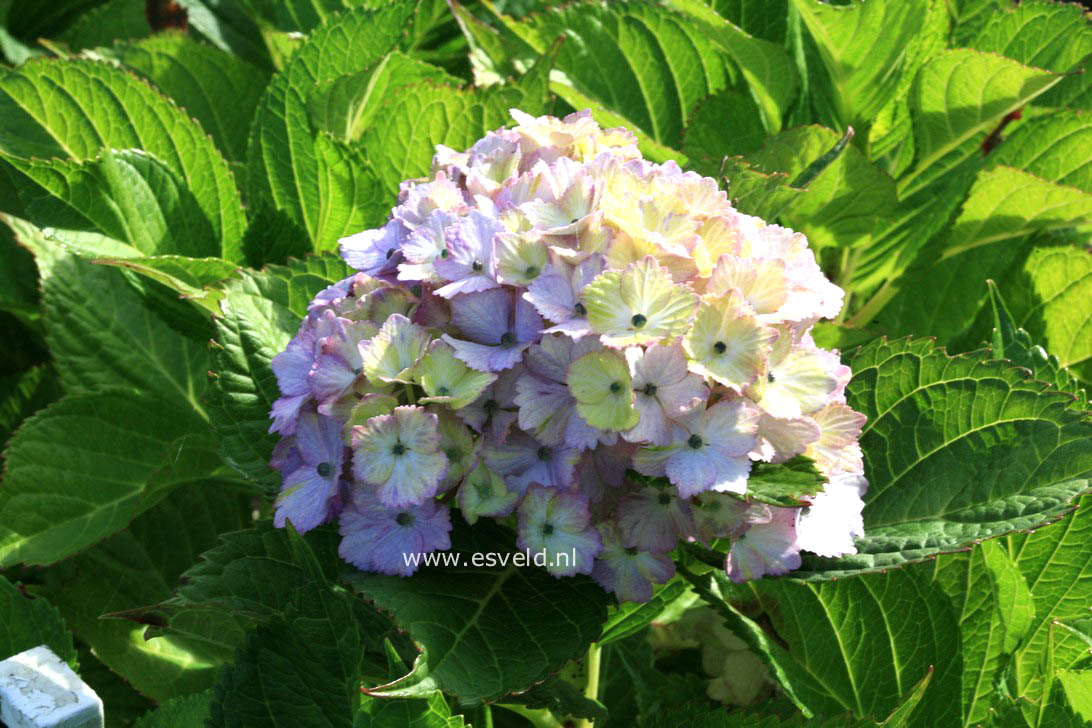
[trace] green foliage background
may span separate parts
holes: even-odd
[[[1092,720],[1092,429],[1084,387],[1092,382],[1092,30],[1083,7],[1046,0],[690,0],[542,3],[531,0],[182,0],[167,23],[163,4],[141,0],[0,0],[0,366],[0,658],[45,642],[103,695],[109,726],[556,726],[567,716],[605,726],[1079,726]],[[816,327],[819,344],[840,349],[855,375],[846,397],[870,418],[862,437],[869,488],[858,555],[809,561],[793,576],[733,586],[689,550],[676,552],[681,572],[645,605],[614,606],[591,581],[511,568],[421,572],[409,580],[348,572],[336,556],[336,533],[320,528],[304,537],[271,528],[268,411],[278,392],[269,362],[293,334],[311,296],[349,271],[333,253],[340,236],[382,223],[402,180],[427,173],[435,144],[461,149],[505,122],[512,107],[536,114],[591,108],[601,124],[633,128],[645,155],[719,178],[740,210],[802,230],[848,301],[840,320]],[[701,667],[652,652],[648,625],[669,622],[700,599],[765,661],[779,688],[769,701],[728,712],[705,697]],[[481,525],[452,534],[456,551],[510,550],[511,534]],[[576,670],[592,642],[601,660],[599,690],[590,696]]]

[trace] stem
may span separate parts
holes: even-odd
[[[416,402],[416,397],[414,393],[413,385],[407,382],[408,383],[404,383],[404,390],[407,400],[407,405],[414,405]]]
[[[484,703],[480,706],[479,711],[481,718],[481,724],[482,728],[493,728],[493,721],[491,707],[489,704]]]
[[[583,696],[591,700],[598,700],[600,670],[602,649],[598,643],[594,642],[589,645],[586,661],[586,683]],[[589,718],[583,718],[576,722],[576,728],[592,728],[593,720]]]

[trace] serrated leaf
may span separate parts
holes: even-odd
[[[367,69],[398,45],[401,34],[412,14],[414,3],[398,3],[373,11],[359,9],[345,13],[315,31],[304,42],[283,71],[275,75],[259,103],[249,140],[247,188],[250,201],[283,212],[306,232],[315,250],[333,249],[339,237],[380,223],[387,212],[387,202],[378,191],[378,181],[368,165],[351,149],[320,133],[312,124],[307,105],[315,89],[342,76]]]
[[[96,264],[113,266],[134,272],[166,286],[183,298],[190,301],[211,313],[218,313],[220,292],[209,287],[231,276],[237,268],[234,264],[219,258],[191,258],[182,256],[166,255],[141,258],[103,258],[92,261]]]
[[[855,375],[847,389],[847,404],[868,417],[860,439],[869,484],[864,512],[865,536],[857,541],[858,553],[835,559],[806,559],[801,574],[810,579],[822,579],[898,566],[943,552],[967,548],[976,541],[1052,522],[1072,509],[1072,501],[1088,488],[1092,465],[1092,423],[1069,407],[1073,396],[1045,389],[1024,370],[990,358],[987,351],[950,357],[929,340],[878,341],[856,350],[848,361]]]
[[[322,84],[313,92],[309,104],[312,121],[315,127],[332,135],[336,139],[348,143],[359,140],[381,111],[389,118],[396,118],[389,110],[387,97],[397,89],[426,79],[438,83],[458,83],[456,79],[435,66],[415,59],[398,51],[391,51],[374,65],[361,71],[340,76]]]
[[[597,638],[606,615],[606,593],[586,577],[555,578],[543,569],[508,565],[470,569],[458,568],[424,567],[408,578],[354,572],[346,577],[349,584],[377,607],[390,613],[424,650],[430,680],[466,702],[495,699],[524,690],[581,653]],[[471,528],[459,523],[452,533],[452,551],[463,555],[465,561],[475,552],[514,553],[513,538],[502,529],[480,522]]]
[[[363,604],[344,590],[335,590],[324,579],[314,555],[298,535],[294,533],[289,536],[294,560],[308,572],[309,581],[300,589],[296,607],[283,617],[272,620],[249,634],[234,663],[223,670],[217,682],[208,725],[212,727],[290,726],[295,727],[352,726],[361,698],[360,684],[365,666],[365,635],[362,620]]]
[[[1007,539],[1009,552],[1028,583],[1036,609],[1029,635],[1015,655],[1013,672],[1016,694],[1037,702],[1043,698],[1047,688],[1041,666],[1047,651],[1056,668],[1070,668],[1089,657],[1089,642],[1079,640],[1066,641],[1050,638],[1050,631],[1056,627],[1055,622],[1088,617],[1088,594],[1092,584],[1092,496],[1085,496],[1074,514],[1061,522],[1038,530],[1030,534],[1018,534]]]
[[[743,157],[733,157],[725,160],[721,172],[726,183],[728,193],[733,205],[742,212],[767,219],[774,219],[784,210],[795,202],[805,191],[791,186],[789,173],[782,172],[767,173],[756,169]]]
[[[757,462],[753,464],[747,482],[746,499],[782,507],[798,507],[810,503],[810,498],[823,490],[826,479],[816,468],[812,459],[802,456],[797,456],[783,463],[769,463]]]
[[[585,2],[547,10],[519,21],[502,16],[505,25],[540,54],[545,52],[558,36],[566,36],[554,66],[566,75],[569,85],[629,120],[628,126],[652,137],[656,142],[673,147],[681,146],[681,135],[692,109],[706,96],[728,86],[729,71],[711,36],[686,16],[664,7],[635,2],[604,4]]]
[[[199,125],[187,117],[185,113],[135,75],[107,64],[86,60],[38,61],[26,64],[0,78],[0,151],[23,159],[59,157],[82,161],[92,160],[109,149],[143,149],[174,171],[192,194],[211,225],[223,257],[236,261],[241,255],[240,243],[246,223],[242,205],[228,165]]]
[[[1088,309],[1087,302],[1092,294],[1092,254],[1084,245],[1065,245],[1037,247],[1020,263],[1005,288],[1017,326],[1026,329],[1033,339],[1055,356],[1062,367],[1068,367],[1086,383],[1092,382],[1092,332],[1087,325]]]
[[[450,707],[442,694],[437,692],[425,698],[413,699],[364,697],[353,723],[354,728],[463,728],[464,723],[462,716],[452,716]],[[406,673],[406,665],[392,645],[388,641],[385,645],[388,665],[387,679],[392,680],[399,678]]]
[[[27,160],[9,157],[11,165],[37,186],[26,185],[21,193],[28,217],[49,238],[84,256],[136,257],[141,255],[174,254],[193,256],[220,255],[222,251],[211,224],[196,199],[175,173],[159,160],[140,150],[109,150],[96,159],[83,162],[65,159]]]
[[[220,665],[198,641],[169,636],[145,640],[144,625],[101,617],[105,614],[161,600],[168,596],[182,571],[215,542],[218,532],[241,527],[250,518],[245,496],[218,480],[204,480],[188,483],[131,523],[128,528],[93,548],[46,571],[43,586],[34,588],[55,603],[80,639],[92,647],[97,657],[142,693],[158,701],[203,690],[212,684]]]
[[[142,716],[133,724],[133,728],[174,728],[182,726],[202,726],[208,715],[213,695],[211,689],[191,695],[176,697],[161,704],[153,710]]]
[[[238,56],[262,69],[273,69],[273,64],[269,49],[263,41],[262,34],[250,9],[238,0],[178,0],[179,4],[186,12],[188,28],[220,49]]]
[[[108,0],[80,16],[57,38],[74,51],[108,45],[118,40],[144,37],[151,34],[151,28],[148,22],[146,4],[140,0]]]
[[[352,271],[340,258],[328,255],[308,257],[285,266],[270,266],[261,272],[243,271],[239,279],[226,284],[221,302],[222,314],[216,320],[218,346],[214,349],[212,382],[209,399],[213,424],[222,441],[222,453],[226,461],[248,477],[271,489],[279,485],[279,480],[268,464],[277,438],[268,433],[270,408],[280,394],[270,363],[296,333],[312,298],[327,286],[350,275]]]
[[[52,563],[75,553],[121,529],[174,488],[213,473],[219,465],[211,440],[197,433],[203,424],[196,416],[165,409],[153,398],[134,394],[103,394],[67,397],[28,419],[12,438],[6,452],[5,474],[0,496],[0,564],[23,563],[41,565]]]
[[[687,595],[692,595],[684,579],[674,578],[664,584],[654,586],[651,599],[646,603],[625,602],[611,608],[601,634],[597,641],[602,646],[625,638],[637,633],[653,622],[669,607]]]
[[[43,313],[50,349],[58,365],[57,371],[65,391],[70,394],[91,394],[105,390],[122,390],[158,398],[161,409],[194,418],[204,417],[204,403],[200,400],[205,390],[209,357],[205,344],[185,338],[155,317],[126,283],[120,271],[92,264],[39,242],[35,250],[43,278]],[[34,241],[28,234],[24,239]]]
[[[266,206],[262,206],[251,213],[251,220],[243,240],[244,253],[251,268],[260,269],[269,264],[285,264],[292,258],[301,258],[311,253],[311,245],[306,233],[285,212]]]
[[[898,292],[879,317],[890,333],[896,335],[926,332],[934,334],[944,341],[951,341],[971,326],[986,300],[985,279],[1001,277],[1018,258],[1022,246],[1014,241],[1034,234],[1066,229],[1085,224],[1092,214],[1092,195],[1072,187],[1055,184],[1029,173],[1009,167],[997,167],[979,173],[961,210],[948,233],[923,250],[918,264],[895,284]],[[937,292],[933,306],[920,306],[921,285],[927,285]],[[975,295],[969,295],[966,286],[972,284]]]
[[[244,645],[247,629],[277,616],[283,616],[296,606],[299,591],[309,583],[310,577],[295,559],[285,529],[275,529],[269,521],[259,521],[251,528],[219,535],[220,542],[201,555],[201,559],[182,574],[181,585],[173,595],[160,603],[131,610],[120,616],[151,625],[147,635],[176,634],[201,642],[229,662],[235,650]],[[307,535],[307,542],[320,554],[323,565],[336,565],[338,537],[335,531],[317,528]],[[326,576],[333,578],[332,570]]]
[[[1092,193],[1092,114],[1066,110],[1029,120],[1010,135],[990,154],[990,160],[995,163],[1021,169],[1055,183],[1077,188],[1087,193]]]
[[[143,40],[99,50],[96,54],[117,60],[151,81],[203,126],[229,161],[245,160],[247,134],[259,98],[268,80],[267,75],[239,58],[216,48],[196,42],[181,32],[160,32],[154,36]]]
[[[1036,101],[1037,105],[1059,108],[1069,107],[1088,108],[1092,102],[1092,82],[1088,78],[1088,65],[1081,64],[1092,51],[1092,30],[1085,9],[1076,4],[1038,0],[1027,0],[1021,3],[997,8],[987,16],[988,21],[968,44],[980,50],[998,53],[1034,67],[1065,73],[1084,65],[1084,73],[1066,78]]]
[[[748,90],[763,112],[765,127],[774,133],[781,128],[781,123],[797,91],[798,77],[787,52],[778,44],[754,37],[722,16],[708,11],[704,3],[696,0],[671,0],[670,4],[687,13],[699,21],[699,28],[705,31],[717,46],[727,54],[737,66],[746,83]]]
[[[34,599],[24,593],[0,574],[0,660],[43,644],[47,646],[64,661],[75,668],[77,657],[71,635],[57,609],[43,598]]]
[[[27,417],[59,398],[62,392],[58,382],[56,373],[49,365],[40,365],[24,371],[0,376],[0,448],[6,443],[19,424]]]
[[[914,167],[898,180],[899,197],[904,198],[918,190],[927,182],[954,168],[979,146],[973,141],[991,132],[1005,115],[1029,102],[1059,82],[1062,77],[1054,73],[1026,66],[1006,58],[969,49],[953,49],[937,54],[924,63],[911,89],[910,106],[914,121],[916,156]],[[929,177],[921,178],[928,171]]]
[[[758,151],[766,137],[759,110],[753,100],[733,89],[727,89],[705,99],[695,110],[685,130],[683,150],[690,162],[689,166],[708,176],[718,176],[726,158]]]
[[[905,52],[925,23],[929,5],[925,2],[904,2],[900,0],[871,0],[843,5],[833,5],[814,0],[792,0],[792,5],[800,15],[817,46],[833,86],[833,100],[841,125],[865,127],[898,90],[903,72],[911,74],[917,69],[907,65],[923,60]]]
[[[1040,346],[1032,343],[1031,338],[1024,329],[1017,328],[996,284],[988,280],[994,324],[994,330],[991,345],[999,357],[1008,359],[1017,365],[1030,369],[1035,377],[1046,382],[1056,389],[1074,394],[1076,398],[1074,406],[1083,409],[1089,408],[1087,394],[1081,387],[1077,379],[1059,363],[1057,357],[1049,354]]]
[[[854,147],[847,146],[811,174],[809,179],[799,179],[812,164],[837,147],[842,137],[831,130],[816,126],[809,126],[786,131],[767,140],[762,149],[745,157],[749,162],[765,173],[782,172],[788,174],[794,188],[807,188],[806,192],[780,213],[786,224],[805,233],[813,245],[845,247],[862,245],[870,240],[876,228],[893,214],[896,202],[894,183],[888,175],[872,164]]]
[[[441,144],[460,151],[467,149],[487,132],[511,122],[509,109],[517,108],[533,115],[544,112],[548,59],[544,58],[517,83],[510,86],[477,90],[460,89],[426,80],[401,88],[388,95],[384,110],[395,121],[374,125],[365,132],[362,142],[366,155],[374,166],[392,203],[401,181],[427,175],[437,145]]]
[[[749,590],[768,616],[777,635],[787,644],[792,661],[783,665],[794,678],[795,689],[813,710],[831,713],[850,711],[855,715],[881,721],[931,668],[934,673],[925,698],[913,714],[913,725],[931,726],[952,724],[959,719],[959,680],[961,657],[952,647],[959,639],[958,624],[943,593],[922,569],[914,568],[829,583],[800,585],[784,580],[764,579],[748,583]]]
[[[1027,583],[1009,554],[998,542],[987,541],[969,552],[943,555],[936,560],[933,579],[951,600],[960,629],[962,661],[961,691],[962,725],[976,725],[988,719],[995,694],[995,683],[1011,655],[1030,627],[1035,614],[1035,607]]]

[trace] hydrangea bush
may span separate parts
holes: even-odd
[[[0,0],[0,544],[0,660],[45,643],[104,699],[107,726],[238,728],[732,728],[736,726],[1057,727],[1087,725],[1092,684],[1092,424],[1086,390],[1092,379],[1092,164],[1092,27],[1082,6],[1047,0],[131,0]]]
[[[724,568],[736,583],[798,568],[802,549],[827,557],[854,553],[853,537],[863,535],[861,497],[867,488],[858,440],[865,417],[846,405],[844,391],[851,374],[836,353],[816,346],[810,327],[840,313],[844,293],[823,275],[803,235],[737,211],[713,179],[642,159],[635,135],[623,128],[601,130],[588,109],[560,119],[511,111],[515,126],[491,132],[463,152],[439,146],[428,178],[404,181],[388,223],[341,239],[341,256],[359,272],[324,289],[311,303],[298,332],[272,363],[282,395],[273,405],[271,431],[282,435],[272,462],[284,477],[273,521],[305,532],[331,519],[339,521],[341,557],[361,570],[409,576],[421,562],[407,557],[450,547],[450,502],[467,522],[515,515],[518,547],[545,554],[548,571],[556,576],[588,574],[620,600],[645,601],[676,572],[669,554],[679,541],[732,540]],[[822,480],[796,507],[774,506],[747,482],[754,462],[779,464],[801,457],[813,459]]]

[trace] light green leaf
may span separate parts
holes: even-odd
[[[1042,344],[1058,361],[1061,366],[1070,368],[1087,383],[1092,381],[1092,331],[1088,324],[1088,302],[1092,293],[1092,255],[1082,244],[1036,247],[1019,266],[1006,287],[1016,325],[1027,330],[1033,339]]]
[[[140,255],[175,254],[194,256],[221,255],[221,248],[213,229],[196,199],[175,173],[154,156],[139,150],[105,151],[98,159],[82,162],[64,159],[30,160],[8,157],[9,163],[37,186],[26,185],[21,194],[30,220],[51,239],[84,256],[136,257]]]
[[[1073,187],[1092,194],[1092,115],[1074,111],[1061,111],[1030,120],[1010,134],[990,155],[991,162],[1021,169],[1055,183]]]
[[[718,176],[726,157],[758,151],[766,137],[759,110],[753,100],[737,91],[729,89],[707,98],[696,108],[685,130],[683,148],[690,167],[708,176]]]
[[[858,554],[834,559],[806,559],[802,573],[812,580],[896,566],[965,547],[983,539],[1049,523],[1072,509],[1071,501],[1088,488],[1092,467],[1092,423],[1069,407],[1073,396],[1045,389],[1026,371],[989,358],[989,351],[950,357],[929,340],[877,341],[858,350],[847,360],[855,375],[846,392],[848,404],[869,417],[860,437],[869,484],[864,512],[865,536],[857,541]]]
[[[193,122],[185,113],[136,76],[105,63],[86,60],[42,61],[25,64],[0,78],[0,152],[26,159],[60,157],[84,162],[96,159],[106,149],[143,149],[170,168],[192,194],[211,225],[223,257],[237,261],[246,217],[228,165],[199,125]]]
[[[296,333],[312,298],[327,286],[350,275],[353,271],[339,258],[328,255],[307,257],[286,267],[270,266],[261,272],[244,271],[239,279],[227,283],[221,304],[222,315],[216,319],[217,337],[213,360],[213,377],[209,400],[214,426],[222,442],[222,454],[227,462],[250,478],[275,491],[281,482],[268,464],[277,438],[268,433],[270,408],[280,394],[270,363]]]
[[[974,48],[1007,56],[1027,65],[1062,73],[1068,73],[1080,67],[1092,50],[1092,27],[1089,23],[1086,10],[1078,5],[1047,0],[1026,0],[1018,4],[1007,4],[988,14],[988,20],[969,44]],[[1036,100],[1036,105],[1058,108],[1092,108],[1092,81],[1088,77],[1088,65],[1083,63],[1083,72],[1062,80],[1058,85]]]
[[[43,598],[32,599],[0,574],[0,660],[44,644],[71,666],[75,668],[77,657],[71,635],[57,609]]]
[[[674,578],[664,584],[654,586],[651,599],[646,603],[624,602],[612,607],[601,634],[597,641],[602,646],[625,638],[637,633],[653,622],[669,607],[679,601],[693,595],[687,586],[686,581],[680,578]]]
[[[1038,703],[1046,692],[1042,667],[1047,649],[1055,668],[1072,668],[1089,657],[1089,641],[1052,639],[1050,634],[1055,622],[1088,617],[1088,593],[1092,586],[1092,496],[1084,496],[1076,513],[1060,522],[1027,534],[1012,535],[1008,540],[1008,549],[1027,582],[1034,600],[1036,612],[1029,635],[1014,657],[1013,674],[1016,694]]]
[[[117,60],[150,80],[203,126],[229,161],[245,160],[247,134],[259,98],[269,78],[266,74],[237,57],[218,49],[195,41],[180,32],[164,32],[143,40],[99,50],[98,55]]]
[[[95,547],[46,571],[43,585],[35,589],[56,604],[75,632],[113,672],[123,677],[140,692],[160,702],[211,687],[221,664],[206,652],[203,644],[171,635],[145,640],[145,625],[101,616],[166,598],[184,569],[215,542],[218,532],[242,527],[250,518],[245,496],[220,482],[209,480],[188,483],[131,523],[128,528]]]
[[[567,84],[629,120],[628,127],[652,137],[656,142],[678,148],[690,113],[702,98],[729,86],[729,71],[710,34],[689,17],[660,6],[635,2],[603,4],[587,2],[550,9],[517,22],[503,16],[507,26],[541,55],[559,36],[565,36],[554,67],[565,74]]]
[[[842,126],[865,127],[898,90],[903,74],[912,75],[918,68],[911,64],[925,60],[907,51],[924,25],[929,9],[929,3],[897,0],[872,0],[851,2],[847,5],[833,5],[815,0],[792,0],[792,5],[799,13],[816,44],[833,86],[833,100]]]
[[[855,147],[848,146],[807,183],[795,180],[814,162],[838,145],[841,136],[830,130],[815,125],[786,131],[767,140],[761,150],[745,157],[763,173],[784,172],[794,181],[792,186],[808,190],[780,213],[786,224],[805,233],[814,246],[857,247],[870,241],[875,230],[893,214],[896,202],[894,183],[888,175],[867,161]]]
[[[183,297],[211,313],[219,313],[219,300],[222,294],[219,290],[214,290],[209,287],[231,276],[237,268],[234,264],[219,258],[190,258],[182,256],[166,255],[141,258],[98,258],[93,263],[114,266],[137,273],[166,286]]]
[[[911,89],[910,106],[914,121],[914,132],[917,155],[913,168],[897,181],[900,197],[905,198],[928,182],[954,167],[979,147],[974,141],[992,131],[1006,114],[1026,104],[1056,84],[1062,77],[1057,74],[1030,67],[1002,57],[969,49],[957,49],[941,52],[924,63]],[[930,177],[920,178],[927,171]]]
[[[1068,370],[1061,366],[1056,356],[1048,354],[1041,346],[1033,344],[1030,336],[1023,328],[1017,328],[996,284],[988,280],[994,327],[991,345],[998,356],[1010,360],[1015,364],[1030,369],[1035,377],[1046,382],[1057,390],[1072,393],[1076,398],[1073,406],[1083,409],[1088,409],[1087,393],[1082,389],[1079,382]]]
[[[338,238],[382,222],[391,201],[380,195],[374,173],[358,154],[313,127],[307,105],[316,89],[338,78],[370,68],[394,48],[413,12],[413,3],[397,3],[375,11],[357,10],[345,13],[313,33],[296,52],[284,70],[274,76],[259,104],[249,140],[247,188],[251,202],[282,211],[306,232],[315,250],[333,249]]]
[[[365,697],[361,702],[360,709],[355,716],[353,724],[354,728],[463,728],[464,722],[461,716],[453,717],[449,706],[444,696],[437,692],[425,698],[413,699]],[[387,676],[388,680],[394,680],[405,675],[407,668],[401,657],[388,641],[385,645],[387,655],[388,669]]]
[[[781,128],[781,123],[796,93],[798,82],[797,75],[788,54],[779,44],[753,37],[716,13],[708,11],[704,3],[697,0],[671,0],[670,4],[691,15],[699,22],[699,27],[706,31],[715,44],[721,48],[738,67],[752,96],[762,110],[766,128],[774,133]]]
[[[785,209],[793,204],[805,191],[791,186],[789,173],[777,172],[766,173],[755,168],[742,157],[732,157],[724,160],[722,172],[732,204],[743,213],[754,215],[769,220],[777,218]]]
[[[206,387],[209,357],[206,344],[183,337],[152,314],[125,281],[120,271],[92,264],[52,248],[42,246],[35,250],[43,278],[43,309],[48,341],[64,390],[70,394],[92,394],[106,390],[122,390],[157,398],[161,409],[199,422],[204,415],[202,396]]]
[[[1059,670],[1055,675],[1055,680],[1060,683],[1070,706],[1077,715],[1087,722],[1092,722],[1092,670],[1075,671],[1071,670]]]
[[[1035,607],[1026,581],[1007,551],[997,541],[988,541],[966,553],[942,555],[936,561],[933,579],[951,600],[959,624],[963,665],[961,684],[962,725],[978,725],[988,718],[995,693],[995,683],[1011,655],[1030,628],[1035,615]]]
[[[589,643],[598,637],[606,612],[606,593],[586,577],[556,578],[541,568],[520,568],[509,562],[506,566],[463,568],[424,567],[408,578],[356,572],[347,577],[349,583],[377,607],[391,614],[423,649],[430,681],[465,701],[493,700],[528,688],[585,651]],[[464,555],[466,562],[474,552],[515,552],[511,537],[504,530],[479,521],[473,528],[458,524],[452,534],[453,551]]]
[[[195,694],[182,696],[170,699],[144,715],[134,723],[133,728],[176,728],[190,726],[202,726],[208,714],[213,696],[211,688]]]
[[[995,167],[979,174],[959,215],[946,235],[939,237],[920,254],[918,264],[893,285],[898,291],[879,318],[892,335],[927,332],[949,342],[970,327],[985,303],[987,293],[984,284],[987,278],[1000,278],[1018,258],[1023,246],[1013,239],[1023,239],[1033,234],[1065,229],[1086,224],[1092,217],[1092,195],[1072,187],[1055,184],[1029,173],[1009,167]],[[920,297],[924,285],[933,291],[933,305],[922,307]]]
[[[458,80],[432,65],[415,59],[398,51],[392,51],[372,66],[359,72],[343,75],[322,84],[313,92],[309,104],[312,121],[315,127],[332,135],[335,139],[348,143],[359,140],[382,110],[385,117],[389,115],[389,96],[397,89],[426,79],[438,83],[458,83]]]
[[[785,462],[776,464],[757,462],[753,464],[747,482],[746,499],[781,507],[797,507],[811,503],[811,497],[822,491],[827,479],[815,468],[814,461],[804,456],[797,456]]]
[[[749,583],[749,590],[770,619],[777,635],[785,642],[792,660],[785,665],[801,698],[814,710],[829,713],[849,711],[857,716],[884,719],[932,668],[933,676],[925,697],[914,713],[912,724],[924,726],[950,725],[959,719],[960,654],[952,648],[959,640],[958,625],[946,597],[921,568],[913,568],[830,583],[800,585],[784,580],[763,579]]]
[[[466,90],[427,81],[416,83],[394,91],[385,101],[384,113],[389,115],[390,122],[374,125],[365,132],[362,142],[366,155],[374,166],[386,189],[389,201],[393,202],[401,181],[426,175],[429,171],[436,145],[441,144],[460,151],[467,149],[487,132],[512,122],[508,109],[517,108],[533,115],[543,112],[546,99],[546,77],[548,60],[544,58],[517,83],[501,88]]]

